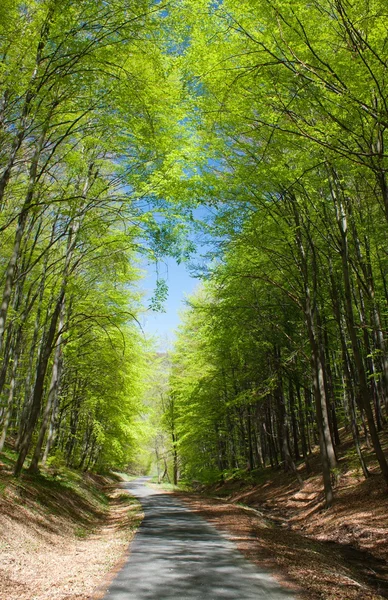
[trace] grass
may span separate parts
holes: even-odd
[[[157,477],[153,477],[150,483],[157,486],[166,491],[170,491],[173,492],[178,491],[187,492],[191,492],[193,489],[192,485],[188,482],[181,480],[177,485],[164,481],[158,483],[158,481]]]
[[[74,532],[75,536],[82,539],[82,538],[86,538],[90,532],[85,529],[86,528],[81,527],[77,527]]]
[[[0,495],[5,497],[7,488],[7,483],[5,482],[1,482],[0,480]]]

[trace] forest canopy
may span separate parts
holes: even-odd
[[[203,188],[218,208],[207,227],[216,244],[204,289],[192,299],[179,334],[172,367],[171,393],[176,405],[178,433],[183,472],[197,479],[210,480],[238,470],[281,465],[299,477],[296,462],[308,458],[313,446],[319,443],[326,501],[331,504],[338,448],[341,443],[340,430],[350,434],[363,476],[370,476],[362,448],[371,444],[384,477],[388,483],[387,461],[380,440],[386,424],[388,381],[387,344],[387,158],[386,151],[387,79],[387,15],[384,1],[319,0],[311,3],[268,0],[234,2],[226,0],[219,3],[202,2],[195,13],[190,2],[181,2],[191,36],[186,56],[190,81],[195,83],[203,144],[209,149],[212,167],[202,174]]]
[[[30,454],[32,471],[57,452],[69,463],[85,468],[128,463],[136,430],[149,360],[136,323],[142,306],[137,282],[139,257],[188,259],[192,246],[190,228],[203,231],[210,249],[202,289],[190,301],[171,360],[170,382],[163,386],[162,427],[170,437],[163,442],[176,481],[178,474],[210,482],[235,470],[283,466],[300,477],[296,467],[319,445],[326,502],[331,503],[341,435],[349,434],[363,475],[370,476],[363,449],[370,444],[387,485],[388,465],[382,444],[388,409],[387,300],[387,246],[388,194],[386,140],[388,123],[387,50],[388,14],[384,0],[247,0],[150,2],[49,0],[7,1],[1,5],[0,188],[1,273],[2,301],[0,315],[2,447],[8,435],[16,438],[18,475]],[[211,207],[212,216],[205,223],[195,222],[194,207]],[[160,282],[153,308],[159,308],[165,290]]]

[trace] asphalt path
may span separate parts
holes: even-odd
[[[162,493],[147,486],[147,478],[141,478],[122,486],[141,501],[144,511],[145,517],[131,545],[128,561],[111,584],[105,596],[105,600],[270,600],[293,600],[294,596],[279,585],[269,573],[259,568],[245,559],[233,543],[211,525],[180,502],[172,495]]]

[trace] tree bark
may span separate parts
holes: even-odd
[[[37,368],[37,374],[31,404],[30,414],[28,419],[25,432],[20,444],[19,453],[15,466],[14,475],[19,476],[23,467],[26,457],[31,445],[32,435],[39,415],[44,386],[44,382],[49,359],[51,354],[59,317],[64,296],[64,289],[62,288],[51,317],[50,324],[46,338],[44,341]]]
[[[51,381],[46,406],[44,412],[36,446],[33,454],[29,468],[29,471],[34,473],[38,472],[38,466],[41,454],[44,439],[50,419],[57,394],[61,373],[62,332],[64,321],[64,303],[63,300],[60,309],[60,314],[58,324],[58,332],[57,343],[55,349]]]
[[[332,190],[333,199],[335,203],[337,218],[337,222],[340,234],[341,246],[341,259],[343,276],[345,291],[345,314],[346,322],[358,376],[360,393],[359,396],[362,407],[365,413],[369,431],[376,456],[385,481],[388,487],[388,464],[380,442],[375,422],[371,405],[366,373],[357,335],[353,311],[351,281],[349,269],[348,244],[347,237],[347,218],[343,203],[337,196],[334,190]]]

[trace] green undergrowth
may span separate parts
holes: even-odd
[[[163,481],[159,483],[157,477],[153,477],[150,483],[159,487],[163,490],[168,491],[177,491],[192,492],[194,489],[194,485],[189,482],[182,480],[176,485],[171,483],[167,481]]]

